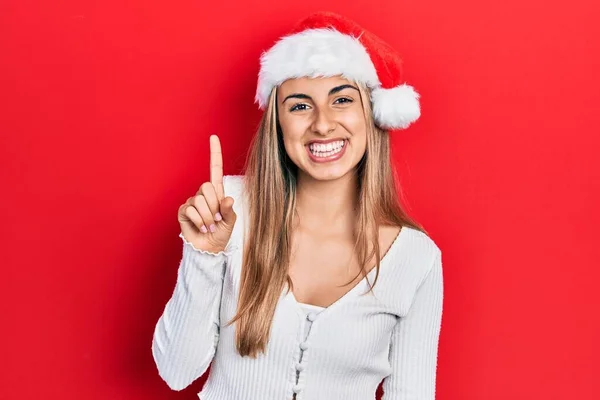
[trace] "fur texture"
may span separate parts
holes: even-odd
[[[420,96],[413,87],[406,84],[403,84],[396,87],[388,89],[378,88],[373,90],[371,94],[371,99],[373,107],[373,113],[375,121],[381,128],[388,129],[404,129],[420,117],[420,104],[418,100]]]
[[[311,29],[281,38],[271,49],[263,53],[260,61],[261,65],[255,99],[261,109],[265,108],[271,89],[288,79],[298,77],[325,77],[341,75],[348,79],[352,79],[366,83],[370,87],[376,87],[380,84],[374,64],[360,41],[352,36],[343,34],[334,29],[323,28],[319,29]]]

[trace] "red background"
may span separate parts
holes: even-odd
[[[407,205],[413,216],[423,223],[444,253],[445,300],[437,385],[439,400],[600,399],[599,282],[600,166],[596,156],[600,148],[599,9],[593,0],[568,2],[441,0],[359,2],[337,1],[264,3],[133,1],[3,1],[0,7],[0,92],[1,262],[0,399],[197,399],[201,379],[182,392],[172,392],[157,374],[150,351],[153,328],[173,289],[182,246],[176,214],[179,205],[208,178],[208,139],[211,132],[221,135],[226,174],[239,174],[260,114],[253,102],[260,53],[308,12],[324,9],[344,13],[389,42],[404,57],[405,79],[422,94],[422,118],[408,130],[394,133],[393,141]]]

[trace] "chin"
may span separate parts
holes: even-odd
[[[322,181],[331,181],[339,179],[343,177],[348,172],[344,173],[340,173],[336,171],[325,171],[322,173],[309,173],[312,179]]]
[[[320,181],[330,181],[339,179],[352,172],[354,168],[351,168],[347,165],[333,165],[329,166],[323,165],[312,165],[308,160],[308,164],[301,168],[303,174],[310,176],[312,179]]]

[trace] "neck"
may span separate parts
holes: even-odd
[[[352,171],[337,180],[316,180],[304,173],[298,173],[296,196],[296,207],[300,220],[300,227],[321,232],[329,230],[348,232],[352,232],[356,221],[356,216],[358,181],[356,173]]]

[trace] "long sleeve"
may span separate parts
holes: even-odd
[[[152,344],[152,353],[160,376],[172,390],[182,390],[203,374],[207,369],[214,356],[219,338],[219,312],[227,254],[233,247],[217,253],[213,253],[197,249],[180,234],[183,241],[183,253],[178,270],[175,289],[155,327]]]
[[[410,309],[407,315],[399,319],[392,333],[390,353],[390,361],[392,369],[391,375],[385,378],[383,384],[384,393],[382,400],[435,400],[438,346],[440,333],[443,303],[443,279],[441,253],[438,249],[431,268],[415,295]]]

